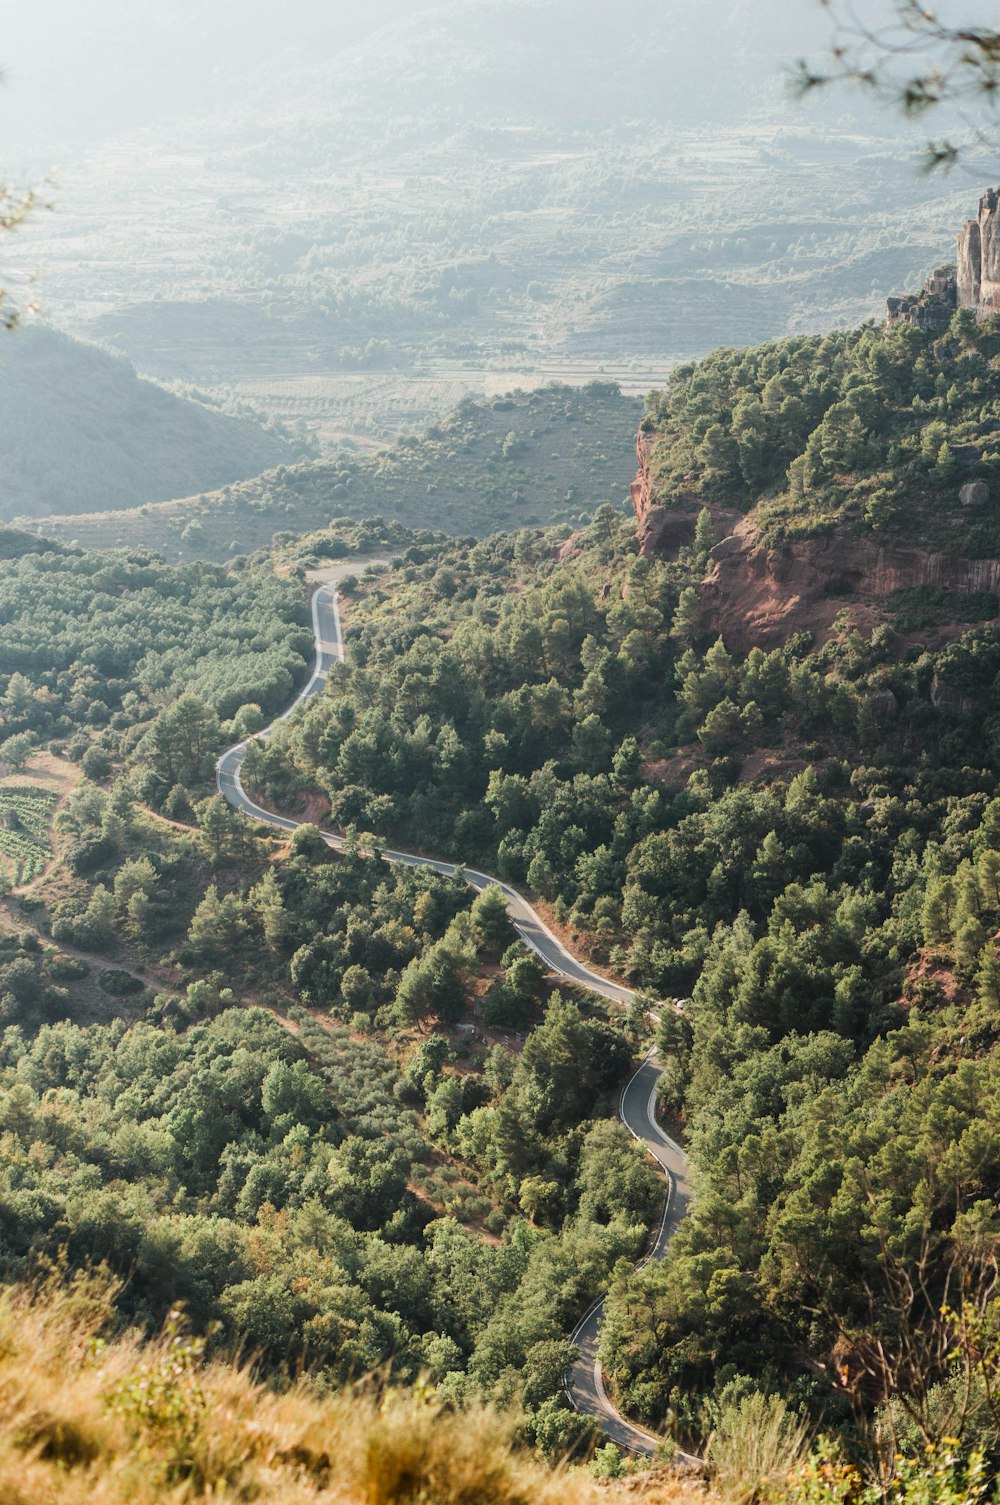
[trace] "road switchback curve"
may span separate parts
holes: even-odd
[[[686,1154],[656,1121],[655,1102],[660,1070],[655,1050],[648,1055],[622,1091],[618,1113],[624,1125],[661,1166],[667,1185],[666,1203],[655,1238],[639,1268],[662,1257],[687,1208],[689,1197]],[[511,919],[522,940],[560,977],[625,1006],[635,998],[634,992],[606,978],[580,962],[561,943],[521,893],[504,880],[466,866],[393,849],[380,852],[384,861],[413,867],[426,866],[449,878],[460,874],[477,892],[494,885],[503,891]],[[622,1450],[639,1456],[652,1456],[665,1440],[633,1424],[616,1409],[606,1389],[597,1353],[606,1297],[601,1296],[581,1319],[569,1340],[579,1353],[565,1376],[565,1394],[578,1412],[595,1418],[608,1438]],[[310,599],[316,658],[309,682],[277,722],[287,720],[306,700],[325,690],[329,668],[345,657],[337,589],[340,580],[384,560],[354,561],[328,571]],[[217,788],[231,806],[252,819],[289,833],[302,823],[263,808],[247,794],[240,777],[250,738],[232,747],[216,763]],[[346,838],[324,830],[323,839],[333,850],[344,850]],[[278,722],[256,735],[266,741]],[[680,1461],[701,1462],[689,1454],[678,1453]]]

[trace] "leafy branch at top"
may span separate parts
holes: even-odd
[[[38,208],[51,208],[51,204],[45,201],[39,189],[17,190],[0,184],[0,232],[11,232],[19,226]],[[17,325],[24,313],[35,310],[32,302],[21,307],[11,296],[5,281],[0,281],[0,327],[10,330]]]
[[[882,19],[873,23],[852,0],[818,0],[831,17],[833,28],[829,49],[819,66],[800,59],[795,72],[796,90],[803,95],[834,84],[854,83],[883,103],[912,116],[921,116],[941,106],[950,106],[969,129],[972,143],[995,147],[1000,122],[994,113],[1000,93],[1000,29],[975,23],[953,24],[943,20],[939,11],[916,0],[892,0]],[[927,142],[927,168],[952,166],[966,149],[947,139]],[[983,123],[984,105],[991,118]]]

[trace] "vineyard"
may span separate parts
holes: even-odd
[[[49,859],[51,849],[48,837],[48,825],[56,796],[52,791],[34,786],[9,785],[0,789],[0,876],[15,888],[29,882],[41,872]]]

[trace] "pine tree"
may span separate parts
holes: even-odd
[[[963,970],[968,971],[975,965],[985,944],[985,931],[980,921],[970,914],[956,930],[954,941],[954,946],[956,961]]]
[[[482,948],[489,953],[500,955],[515,939],[515,932],[507,910],[507,904],[502,891],[497,885],[491,884],[478,895],[471,908],[471,918],[475,934]]]
[[[1000,963],[994,942],[990,939],[981,950],[975,977],[977,1000],[992,1011],[1000,1007]]]
[[[710,512],[706,507],[699,512],[694,537],[694,550],[696,559],[700,564],[704,564],[710,551],[715,545],[717,541],[717,536]]]
[[[288,922],[281,891],[274,870],[269,867],[259,882],[252,888],[248,897],[250,906],[260,921],[265,941],[271,950],[277,949],[287,932]]]

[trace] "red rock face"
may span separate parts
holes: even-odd
[[[843,531],[769,551],[756,527],[746,519],[712,551],[712,570],[700,589],[707,626],[735,650],[776,647],[796,631],[808,630],[820,641],[830,632],[834,618],[847,606],[862,626],[883,598],[897,590],[925,586],[968,592],[1000,593],[1000,561],[963,559],[901,546],[884,547]]]
[[[646,554],[650,551],[644,547],[644,530],[647,518],[652,507],[652,483],[649,465],[649,458],[656,439],[656,434],[640,428],[637,436],[636,447],[638,466],[637,475],[630,488],[630,499],[638,524],[641,553]]]
[[[706,628],[722,636],[729,647],[744,652],[755,646],[774,648],[798,631],[811,631],[818,643],[828,636],[837,615],[847,606],[858,627],[868,631],[886,618],[880,600],[896,590],[927,586],[963,592],[987,592],[1000,596],[1000,559],[971,560],[900,545],[884,546],[843,529],[831,535],[769,549],[755,524],[735,510],[713,504],[710,509],[717,534],[726,534],[711,552],[709,574],[699,587]],[[638,472],[630,491],[641,555],[675,557],[680,547],[692,540],[702,500],[683,496],[668,509],[658,504],[649,460],[658,435],[640,429],[637,444]]]
[[[637,519],[637,533],[641,556],[662,555],[674,558],[681,547],[693,540],[700,504],[696,499],[682,499],[679,507],[673,506],[668,510],[657,503],[650,468],[650,456],[658,436],[641,428],[637,437],[638,473],[630,489],[631,502]]]

